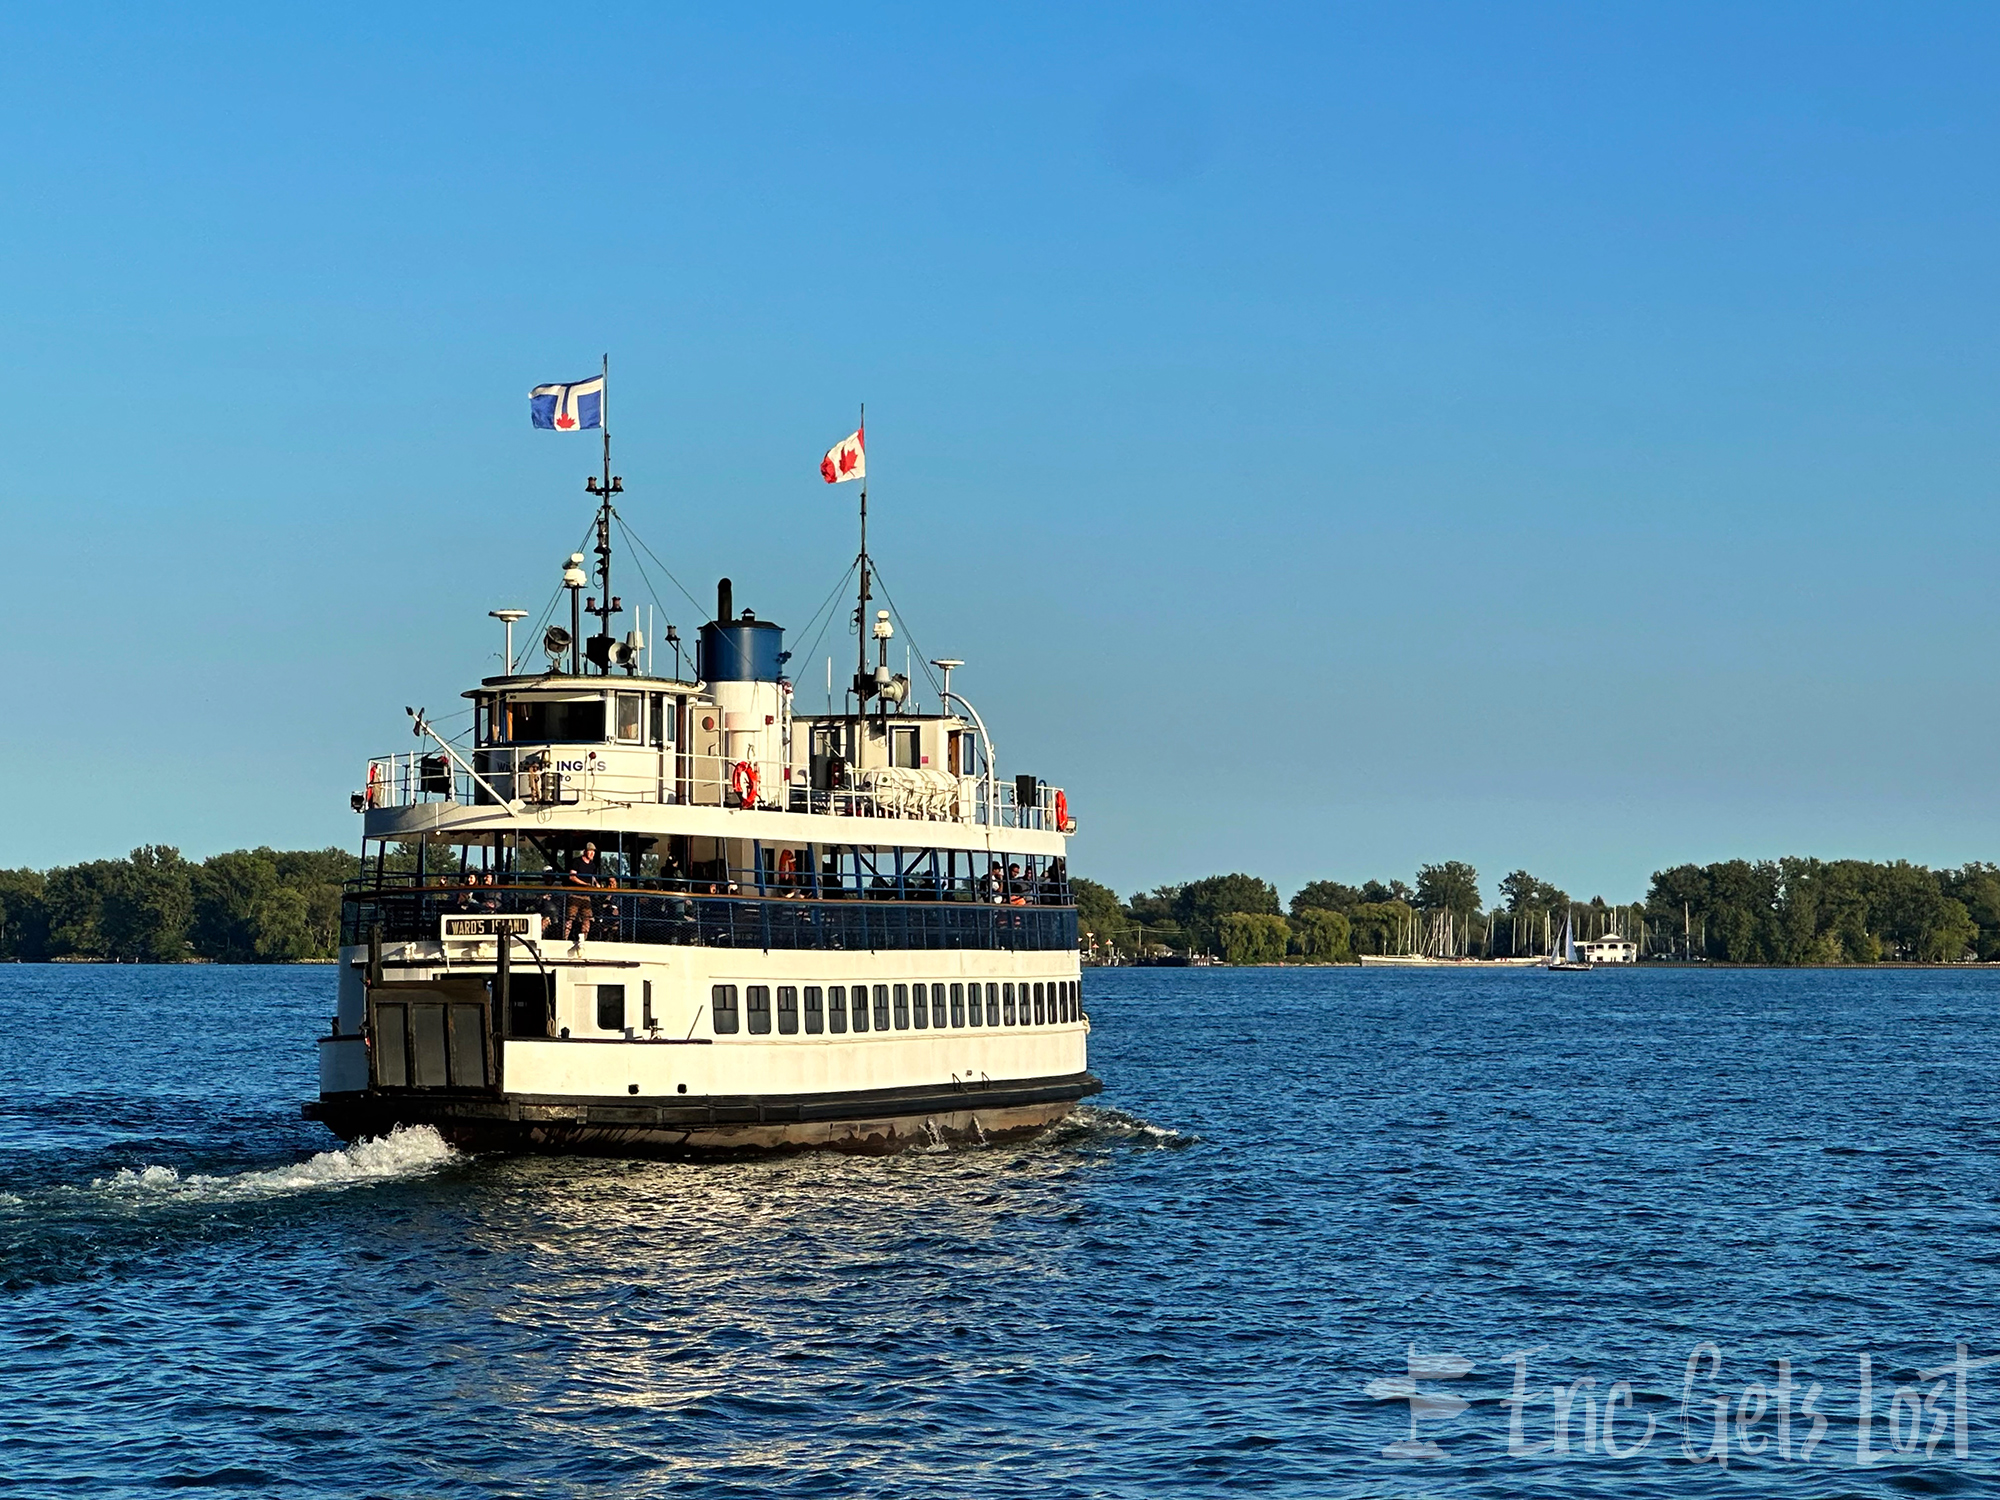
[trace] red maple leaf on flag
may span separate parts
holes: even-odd
[[[839,465],[840,474],[844,475],[852,471],[857,461],[857,452],[853,447],[842,449]]]
[[[558,429],[567,429],[576,426],[575,419],[565,414],[558,414],[554,424]]]

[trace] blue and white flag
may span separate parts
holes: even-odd
[[[562,431],[574,431],[602,427],[606,378],[600,376],[580,382],[543,385],[531,390],[531,418],[534,427]]]

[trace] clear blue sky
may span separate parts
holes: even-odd
[[[876,541],[889,587],[927,653],[958,655],[1005,763],[1067,786],[1081,824],[1074,864],[1124,890],[1239,867],[1278,881],[1399,875],[1448,857],[1627,900],[1665,863],[1794,852],[1955,862],[2000,856],[1996,739],[1996,429],[2000,14],[1978,6],[1416,6],[1171,9],[921,7],[16,8],[0,25],[0,514],[7,541],[0,865],[47,865],[167,841],[187,851],[356,842],[347,800],[370,753],[407,747],[406,702],[444,710],[495,658],[494,606],[542,607],[586,522],[590,441],[531,431],[525,391],[613,360],[613,416],[630,520],[701,598],[724,571],[761,616],[802,624],[853,547],[850,491],[819,484],[816,457],[868,402]]]

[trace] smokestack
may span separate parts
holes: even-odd
[[[716,616],[718,623],[727,624],[733,620],[733,595],[731,579],[724,577],[719,580],[717,588],[718,607]]]

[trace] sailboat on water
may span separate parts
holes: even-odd
[[[1543,965],[1546,969],[1559,971],[1589,971],[1594,967],[1591,962],[1580,957],[1574,938],[1572,918],[1566,916],[1562,938],[1561,957],[1552,951]]]

